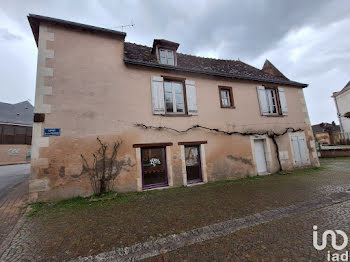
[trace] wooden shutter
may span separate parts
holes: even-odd
[[[268,115],[269,113],[267,99],[266,92],[264,86],[257,86],[258,99],[259,101],[261,115]]]
[[[291,136],[292,147],[293,149],[293,153],[295,164],[300,165],[301,163],[301,157],[299,147],[298,141],[298,137],[296,136]]]
[[[151,78],[152,98],[152,110],[153,114],[165,114],[165,107],[164,96],[163,77],[153,76]]]
[[[282,115],[288,115],[287,103],[285,95],[285,93],[284,89],[279,87],[278,89],[279,93],[279,97],[282,113]]]
[[[198,115],[197,103],[196,92],[195,81],[189,80],[185,80],[186,89],[187,107],[188,111],[188,115]]]
[[[300,153],[301,159],[302,164],[307,164],[309,162],[307,146],[306,145],[305,138],[302,136],[298,136],[298,141]]]

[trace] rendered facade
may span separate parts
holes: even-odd
[[[268,174],[283,169],[319,165],[314,139],[302,90],[308,85],[289,80],[268,61],[261,70],[239,61],[210,59],[178,53],[179,44],[157,38],[151,47],[125,42],[125,33],[36,15],[29,15],[29,20],[38,48],[38,65],[35,108],[34,112],[37,118],[33,126],[33,141],[30,186],[31,201],[46,201],[92,194],[89,178],[83,168],[81,154],[85,156],[87,163],[93,163],[93,154],[99,147],[96,138],[111,144],[115,141],[122,141],[117,156],[123,167],[114,182],[113,191],[138,191],[161,187],[170,187]],[[45,132],[50,129],[59,129],[59,135],[46,136]]]

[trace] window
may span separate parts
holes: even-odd
[[[171,113],[184,114],[185,112],[184,96],[184,92],[183,83],[181,82],[168,81],[164,81],[164,93],[165,99],[166,113]]]
[[[268,89],[265,89],[267,101],[268,111],[269,114],[275,115],[279,114],[279,111],[277,99],[277,94],[276,89],[272,89],[266,88]]]
[[[287,102],[286,98],[285,89],[280,87],[273,87],[257,86],[258,99],[259,101],[261,115],[266,116],[287,116],[288,114]]]
[[[223,87],[219,86],[220,102],[221,107],[224,108],[234,108],[233,100],[232,89],[231,87]]]
[[[142,175],[143,189],[147,189],[157,187],[163,186],[167,186],[168,184],[167,168],[166,161],[166,152],[165,147],[155,147],[151,148],[141,148],[142,170]]]
[[[187,177],[187,184],[191,184],[195,183],[202,182],[201,166],[200,159],[200,145],[194,145],[192,146],[185,146],[185,161]]]
[[[155,115],[180,116],[189,116],[198,115],[197,100],[195,81],[177,77],[171,76],[152,76],[151,79],[152,107],[152,113]]]
[[[174,52],[173,50],[159,49],[159,59],[161,64],[171,65],[175,65],[175,61]]]

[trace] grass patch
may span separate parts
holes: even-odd
[[[289,175],[304,175],[313,174],[313,173],[321,171],[327,169],[323,166],[321,166],[319,167],[301,168],[300,169],[288,170],[279,171],[272,174],[271,175],[271,176],[282,175],[282,176]]]
[[[258,183],[263,180],[270,179],[275,176],[305,175],[314,173],[325,169],[325,167],[321,167],[316,167],[299,169],[287,171],[281,171],[274,173],[269,176],[247,176],[244,178],[233,180],[228,180],[212,182],[191,187],[182,186],[162,189],[163,190],[152,190],[139,192],[119,193],[117,194],[116,198],[112,199],[93,202],[88,200],[93,199],[110,198],[114,196],[115,192],[111,192],[98,196],[95,195],[87,197],[78,197],[54,202],[42,203],[35,203],[30,205],[31,208],[26,217],[31,217],[41,215],[45,215],[66,212],[73,212],[88,208],[92,208],[114,204],[117,204],[152,196],[163,197],[167,197],[168,194],[179,193],[193,191],[197,191],[205,188],[218,187],[225,187],[234,184],[241,184]]]

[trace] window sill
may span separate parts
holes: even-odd
[[[233,106],[225,107],[226,106],[221,106],[222,109],[234,109],[237,107]]]
[[[269,117],[284,117],[284,115],[264,115],[262,116]]]
[[[160,116],[167,117],[190,117],[193,115],[183,114],[163,114]]]

